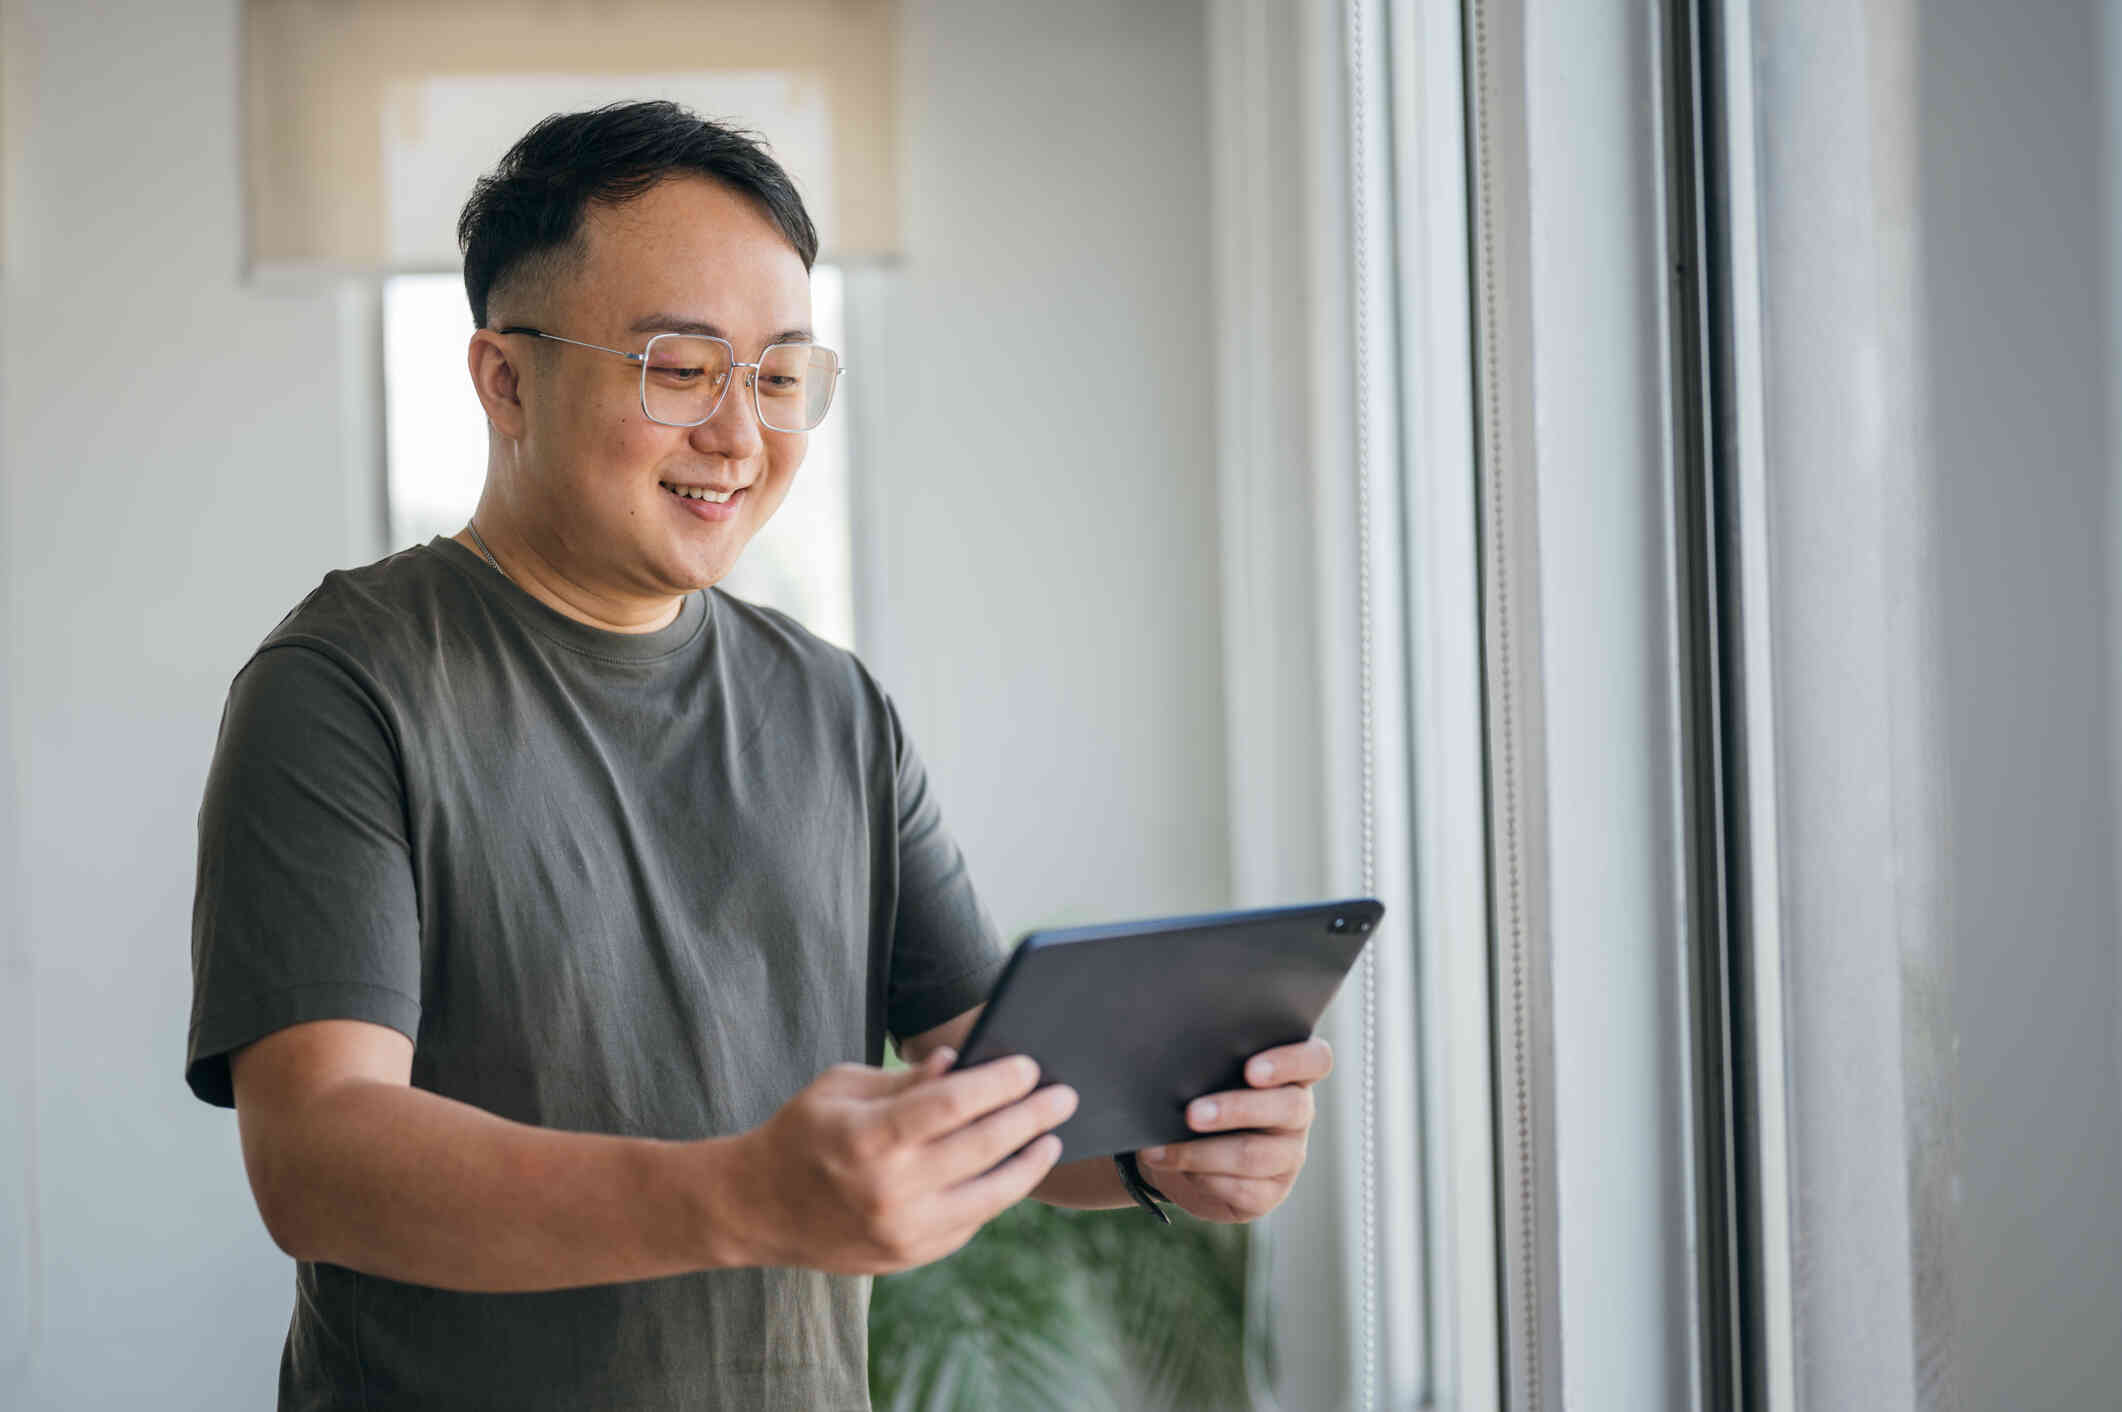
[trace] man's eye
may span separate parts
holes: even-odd
[[[718,384],[726,378],[726,374],[700,366],[658,366],[653,369],[655,377],[671,385],[688,386],[704,382]]]

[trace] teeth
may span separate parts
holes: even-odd
[[[735,494],[734,490],[726,492],[715,492],[702,487],[683,487],[667,483],[659,483],[667,490],[682,497],[696,499],[714,503],[725,503]]]

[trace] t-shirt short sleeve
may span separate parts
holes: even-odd
[[[234,1105],[228,1058],[232,1051],[283,1028],[321,1019],[355,1019],[416,1035],[421,981],[419,909],[407,837],[406,810],[394,731],[378,699],[346,666],[322,649],[284,642],[260,650],[232,684],[198,820],[198,855],[192,938],[193,997],[185,1076],[197,1096],[213,1104]]]
[[[903,1040],[950,1020],[985,1001],[1009,959],[995,924],[976,894],[963,854],[944,823],[924,766],[891,703],[887,701],[895,753],[895,791],[898,814],[899,881],[887,1006],[889,1030]]]

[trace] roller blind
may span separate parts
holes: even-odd
[[[252,270],[388,272],[453,270],[460,265],[453,224],[473,182],[538,118],[620,99],[666,98],[758,131],[798,184],[820,233],[824,258],[842,261],[891,257],[899,248],[895,0],[256,0],[244,9],[247,232]]]

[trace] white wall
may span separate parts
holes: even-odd
[[[2114,376],[2107,290],[2117,234],[2103,203],[2103,88],[2097,6],[1994,7],[1977,0],[1762,0],[1754,6],[1759,118],[1769,613],[1774,631],[1780,926],[1785,962],[1799,1407],[2076,1409],[2113,1406],[2122,1375],[2116,1316],[2122,1297],[2122,1096],[2118,1096],[2116,726]]]
[[[269,1403],[290,1301],[289,1268],[263,1235],[243,1183],[232,1120],[193,1101],[181,1079],[189,987],[188,924],[195,808],[227,681],[250,648],[326,567],[356,558],[363,538],[344,516],[349,462],[339,446],[340,367],[331,299],[250,294],[240,287],[235,3],[89,5],[23,0],[18,17],[29,48],[11,262],[4,295],[5,399],[0,415],[11,641],[7,682],[20,821],[19,889],[5,904],[32,968],[34,1132],[11,1135],[33,1155],[29,1316],[35,1333],[21,1405],[73,1408],[257,1406]]]
[[[34,1030],[27,951],[11,899],[18,894],[18,750],[13,729],[14,597],[11,591],[10,497],[0,491],[0,739],[6,742],[6,769],[0,773],[0,1076],[0,1224],[0,1396],[8,1396],[26,1380],[31,1327],[30,1234]],[[13,257],[14,151],[18,131],[19,79],[26,71],[15,0],[0,0],[0,284],[6,281]],[[8,383],[7,340],[0,335],[0,406]],[[8,325],[5,307],[0,303],[0,331]],[[0,468],[6,465],[4,444],[0,444]]]
[[[230,1116],[197,1104],[182,1085],[194,814],[226,684],[251,647],[324,571],[374,554],[360,331],[332,294],[260,294],[240,280],[236,0],[8,0],[27,62],[26,118],[7,139],[19,153],[0,328],[7,723],[20,843],[0,927],[25,947],[30,984],[0,965],[0,1060],[35,1121],[0,1106],[0,1406],[226,1408],[269,1404],[293,1281],[251,1210]],[[1228,894],[1210,385],[1202,19],[1198,5],[996,6],[957,2],[907,6],[908,259],[885,280],[884,358],[859,371],[872,398],[875,570],[887,593],[873,660],[900,698],[988,897],[1005,926],[1220,903]]]
[[[2104,296],[2121,233],[2107,222],[2103,89],[2122,78],[2103,69],[2098,0],[2005,10],[1974,0],[1936,0],[1917,9],[1922,175],[1921,247],[1938,542],[1930,573],[1942,621],[1936,687],[1943,759],[1949,762],[1940,817],[1942,911],[1953,971],[1950,1022],[1959,1083],[1957,1356],[1965,1407],[2068,1408],[2116,1405],[2122,1383],[2122,1093],[2118,1088],[2117,808],[2111,763],[2119,716],[2113,690],[2116,472],[2108,409],[2118,396]]]
[[[890,280],[881,359],[871,357],[858,393],[882,403],[864,455],[873,493],[868,523],[886,606],[870,658],[902,704],[980,885],[1004,927],[1221,905],[1230,894],[1220,682],[1204,19],[1199,4],[988,4],[977,0],[920,0],[905,7],[906,259]]]

